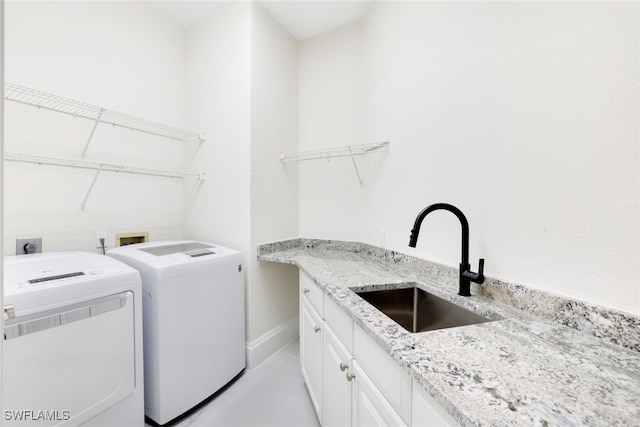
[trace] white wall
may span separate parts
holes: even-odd
[[[269,263],[257,263],[256,249],[259,244],[298,237],[298,169],[296,164],[284,164],[279,159],[279,151],[296,151],[298,142],[298,42],[259,5],[254,4],[252,11],[251,56],[251,250],[250,291],[248,297],[248,308],[250,312],[249,341],[259,339],[275,327],[285,324],[298,316],[298,271],[295,267]],[[280,340],[290,340],[298,336],[297,322],[293,321],[294,330],[285,332]]]
[[[209,19],[188,31],[186,54],[187,122],[191,128],[207,128],[208,140],[201,145],[193,144],[189,147],[186,160],[191,169],[206,170],[208,178],[204,184],[186,184],[185,189],[185,237],[210,241],[242,251],[245,261],[247,314],[246,337],[249,347],[249,364],[254,365],[270,354],[298,333],[282,326],[292,324],[291,319],[297,317],[297,270],[283,266],[257,265],[256,246],[263,242],[297,237],[297,174],[295,169],[285,169],[278,159],[278,150],[295,149],[297,142],[297,43],[258,5],[241,2],[226,6]]]
[[[390,140],[391,153],[373,155],[360,161],[364,187],[359,187],[350,161],[308,162],[300,165],[300,232],[301,236],[365,241],[379,246],[384,229],[387,247],[456,267],[460,254],[460,227],[453,215],[436,211],[424,221],[416,250],[406,246],[415,217],[422,208],[434,202],[449,202],[461,208],[469,220],[471,232],[470,256],[476,269],[478,257],[486,258],[486,275],[640,314],[640,259],[639,58],[639,5],[635,3],[549,2],[377,2],[362,22],[300,44],[300,149],[307,149]]]
[[[207,140],[200,144],[190,144],[187,150],[186,160],[191,170],[204,170],[209,178],[203,183],[185,182],[185,207],[184,228],[186,237],[214,242],[242,251],[246,255],[250,250],[249,230],[250,214],[249,176],[250,168],[250,5],[242,2],[223,8],[207,20],[188,31],[186,47],[186,123],[192,128],[201,128],[207,131]]]
[[[300,43],[299,53],[300,59],[300,133],[299,150],[309,150],[384,141],[388,135],[381,134],[369,137],[365,121],[367,105],[366,80],[368,75],[364,62],[364,43],[361,25],[357,23]],[[300,236],[371,242],[377,227],[369,221],[376,213],[367,209],[374,197],[373,191],[380,191],[378,168],[386,163],[386,156],[378,154],[356,160],[364,183],[361,188],[350,157],[300,162]]]
[[[8,81],[110,109],[183,128],[184,33],[137,2],[7,2],[5,18],[5,77]],[[181,180],[104,172],[100,175],[83,212],[80,208],[94,175],[93,171],[10,162],[5,164],[4,203],[4,254],[15,254],[15,238],[43,236],[43,250],[95,250],[96,231],[108,231],[107,244],[112,247],[115,232],[148,231],[152,240],[182,237],[182,210],[183,190]],[[6,130],[5,150],[58,157],[79,158],[94,124],[90,121],[8,102],[5,111]],[[145,167],[181,170],[183,143],[99,124],[87,153],[86,160],[112,162]]]
[[[249,256],[251,252],[250,241],[250,80],[250,40],[251,8],[247,3],[241,2],[223,8],[207,20],[188,30],[186,46],[186,120],[189,126],[207,129],[207,140],[202,143],[189,145],[185,160],[194,170],[203,170],[208,174],[205,183],[185,183],[184,220],[185,237],[219,244],[242,252],[244,258],[245,286],[245,302],[248,298],[250,286]],[[245,311],[245,328],[249,329],[251,312]]]

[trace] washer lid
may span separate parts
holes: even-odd
[[[194,257],[215,254],[214,246],[200,242],[192,241],[185,242],[177,242],[177,243],[160,246],[141,248],[138,250],[157,256],[161,256],[179,253]]]
[[[214,265],[230,262],[230,259],[241,259],[240,252],[221,246],[198,241],[182,240],[162,241],[134,244],[110,249],[106,254],[131,266],[139,271],[142,277],[161,279],[183,275],[210,268]],[[241,260],[237,263],[241,264]]]

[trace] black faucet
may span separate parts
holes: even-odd
[[[409,246],[415,248],[417,242],[421,224],[425,217],[431,212],[438,210],[446,210],[456,215],[460,222],[462,227],[462,257],[460,265],[459,284],[459,290],[458,295],[465,296],[471,296],[470,289],[470,282],[472,281],[479,284],[483,283],[485,278],[483,274],[484,264],[484,259],[479,259],[479,264],[478,273],[475,273],[470,270],[469,257],[469,227],[468,222],[464,214],[456,207],[452,205],[444,203],[437,203],[426,207],[419,213],[415,221],[413,229],[411,231]]]

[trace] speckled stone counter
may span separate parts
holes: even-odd
[[[491,279],[472,287],[472,297],[457,296],[457,270],[398,253],[359,243],[302,239],[287,241],[262,245],[258,249],[258,260],[297,265],[398,363],[404,368],[463,426],[544,426],[549,425],[640,426],[640,317]],[[411,334],[360,298],[351,290],[400,286],[412,281],[425,290],[490,318],[491,322],[468,326]]]

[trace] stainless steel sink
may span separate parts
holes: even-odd
[[[492,321],[487,318],[443,299],[414,286],[412,287],[387,290],[369,291],[356,291],[358,295],[410,332],[421,332],[482,323]]]

